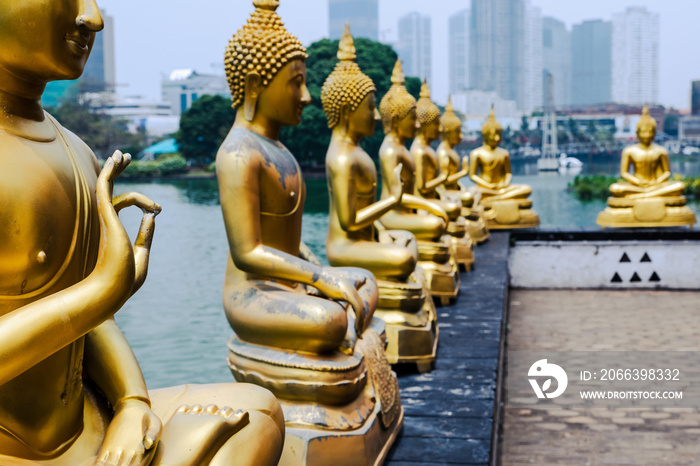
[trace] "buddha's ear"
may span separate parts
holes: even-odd
[[[393,114],[391,118],[391,130],[392,132],[396,132],[398,128],[399,118],[397,114]]]
[[[349,120],[351,112],[350,104],[346,103],[341,104],[339,114],[339,123],[346,131],[348,128]]]
[[[244,101],[244,116],[247,121],[252,122],[254,118],[258,98],[262,89],[261,88],[261,77],[257,72],[253,71],[246,74],[245,82]]]

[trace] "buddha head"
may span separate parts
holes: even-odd
[[[16,81],[42,85],[54,80],[77,79],[82,73],[93,45],[96,33],[103,29],[104,25],[100,12],[95,0],[0,0],[0,62],[0,69],[11,74]]]
[[[442,139],[448,143],[452,148],[458,145],[463,141],[462,126],[462,121],[454,112],[453,106],[451,102],[451,97],[448,97],[448,102],[445,111],[440,119],[442,130]]]
[[[232,96],[232,106],[235,110],[243,106],[243,118],[252,123],[257,115],[260,121],[265,121],[280,126],[291,126],[300,124],[302,110],[311,100],[306,84],[306,72],[305,61],[308,56],[305,49],[297,38],[286,30],[276,10],[279,5],[279,0],[252,0],[255,8],[247,22],[230,40],[225,52],[225,69]]]
[[[380,105],[380,112],[383,123],[385,134],[396,133],[400,139],[409,139],[415,137],[417,120],[416,109],[416,101],[414,97],[410,95],[405,87],[405,78],[402,69],[401,61],[397,59],[391,78],[392,85],[385,95],[382,99]]]
[[[339,61],[324,83],[321,93],[321,99],[324,111],[328,120],[328,126],[332,129],[341,126],[347,134],[357,138],[373,136],[378,115],[376,108],[375,94],[376,88],[371,79],[360,70],[359,66],[355,63],[356,53],[349,26],[347,23],[344,32],[339,44],[339,48],[337,56]]]
[[[441,129],[439,108],[431,101],[430,90],[426,81],[424,81],[421,88],[420,99],[418,100],[416,108],[417,112],[417,117],[420,127],[420,131],[424,138],[429,142],[438,139]]]
[[[642,115],[637,124],[636,134],[640,143],[646,146],[650,145],[653,141],[655,137],[656,131],[656,121],[650,116],[648,107],[644,106],[642,113]]]
[[[489,146],[491,149],[495,149],[499,145],[501,141],[502,131],[502,127],[495,118],[494,108],[492,106],[489,117],[484,124],[482,128],[482,134],[483,140],[485,145]]]

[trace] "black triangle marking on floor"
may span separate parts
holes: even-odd
[[[621,259],[619,261],[620,263],[625,262],[631,262],[627,254],[625,253],[623,253],[623,255]]]
[[[658,276],[656,272],[653,272],[650,278],[649,279],[650,282],[660,282],[661,280],[659,276]]]
[[[611,281],[611,283],[621,283],[622,281],[622,280],[619,274],[616,272],[614,275],[614,276]]]
[[[638,274],[635,272],[630,280],[630,282],[640,282],[642,281]]]
[[[652,262],[652,261],[647,253],[645,252],[640,262]]]

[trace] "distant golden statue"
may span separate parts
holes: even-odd
[[[482,129],[482,133],[484,144],[470,153],[470,177],[477,185],[484,207],[489,229],[503,229],[533,227],[539,225],[539,217],[531,210],[532,202],[527,199],[532,191],[528,185],[511,185],[512,176],[509,152],[497,146],[501,143],[502,128],[495,118],[493,108]]]
[[[612,197],[608,199],[608,207],[598,215],[597,223],[603,227],[650,227],[691,225],[695,223],[695,215],[686,205],[686,200],[682,194],[686,186],[680,181],[668,181],[671,175],[668,153],[663,147],[653,143],[656,132],[656,122],[649,114],[648,107],[645,106],[637,126],[638,143],[625,148],[621,155],[621,176],[624,182],[614,183],[610,188]]]
[[[439,174],[439,165],[437,155],[430,144],[439,138],[441,131],[440,113],[439,109],[431,100],[428,84],[424,81],[421,89],[420,98],[417,103],[417,116],[420,129],[411,146],[410,153],[416,167],[416,179],[414,189],[415,194],[437,203],[447,212],[450,219],[447,230],[450,235],[456,262],[467,270],[471,270],[474,262],[473,245],[472,239],[467,232],[466,220],[461,216],[461,202],[457,202],[448,196],[440,196],[439,189],[447,181],[448,175],[445,171]]]
[[[222,211],[230,250],[222,300],[226,316],[235,333],[229,343],[229,367],[237,380],[256,383],[271,390],[282,402],[287,430],[282,464],[317,465],[338,464],[364,457],[371,464],[382,461],[401,426],[403,415],[397,383],[384,354],[384,323],[372,317],[378,301],[376,280],[369,271],[357,268],[323,267],[301,240],[303,209],[306,194],[304,181],[296,159],[279,140],[281,128],[300,124],[303,109],[312,100],[306,85],[306,51],[297,38],[287,31],[276,11],[279,2],[254,0],[255,10],[248,21],[232,38],[226,50],[225,66],[236,113],[235,123],[219,149],[216,163]]]
[[[401,177],[403,184],[403,203],[383,215],[379,223],[388,230],[407,230],[413,233],[418,240],[419,259],[434,297],[440,298],[443,304],[457,297],[460,285],[458,266],[455,260],[449,235],[445,235],[449,218],[443,208],[435,202],[415,195],[416,169],[414,161],[405,145],[407,140],[415,137],[417,128],[416,99],[409,94],[404,85],[405,79],[400,60],[397,61],[391,76],[392,86],[382,99],[380,109],[385,135],[379,154],[381,175],[383,180],[381,198],[385,200],[390,194],[388,188],[390,180],[397,167],[401,166]],[[417,209],[425,213],[416,213]]]
[[[130,162],[130,156],[116,152],[105,164],[101,174],[94,154],[79,138],[42,110],[40,98],[48,81],[79,78],[103,21],[95,1],[75,0],[0,0],[0,169],[0,354],[4,355],[0,371],[0,464],[98,465],[221,465],[225,464],[272,465],[278,462],[284,437],[282,409],[271,393],[256,386],[243,384],[191,385],[148,391],[135,356],[112,317],[145,280],[158,205],[137,192],[112,197],[114,180]],[[140,208],[144,214],[135,243],[131,243],[116,213],[132,205]]]
[[[462,120],[455,114],[450,97],[443,114],[440,118],[440,123],[442,127],[441,142],[437,149],[437,155],[440,175],[446,177],[445,181],[442,186],[437,187],[438,192],[443,196],[460,203],[462,207],[461,214],[467,221],[467,230],[474,243],[480,243],[486,241],[489,237],[489,232],[483,217],[483,207],[480,203],[481,198],[477,191],[474,193],[460,184],[459,180],[469,175],[469,159],[467,155],[462,158],[460,171],[460,159],[455,148],[463,141],[462,126]]]
[[[368,269],[378,278],[379,302],[375,315],[387,323],[387,357],[390,363],[416,363],[420,370],[428,370],[434,360],[437,346],[437,323],[435,306],[420,269],[416,270],[418,255],[415,236],[407,231],[381,231],[378,235],[373,223],[386,212],[401,204],[403,192],[400,177],[401,166],[396,167],[389,189],[391,195],[377,202],[377,171],[373,161],[360,145],[362,139],[373,134],[379,116],[375,104],[375,87],[371,79],[364,74],[355,62],[355,48],[348,24],[340,41],[337,65],[323,85],[321,97],[329,126],[333,131],[326,159],[326,171],[330,200],[327,254],[329,262],[335,266],[354,266]]]

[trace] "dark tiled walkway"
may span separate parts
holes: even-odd
[[[403,430],[389,456],[388,465],[399,466],[436,465],[440,464],[485,465],[489,463],[490,456],[495,394],[501,332],[507,288],[508,233],[492,233],[490,240],[476,249],[475,270],[469,273],[463,273],[460,294],[456,304],[438,309],[440,336],[437,359],[434,370],[426,375],[408,371],[398,375],[405,415]]]

